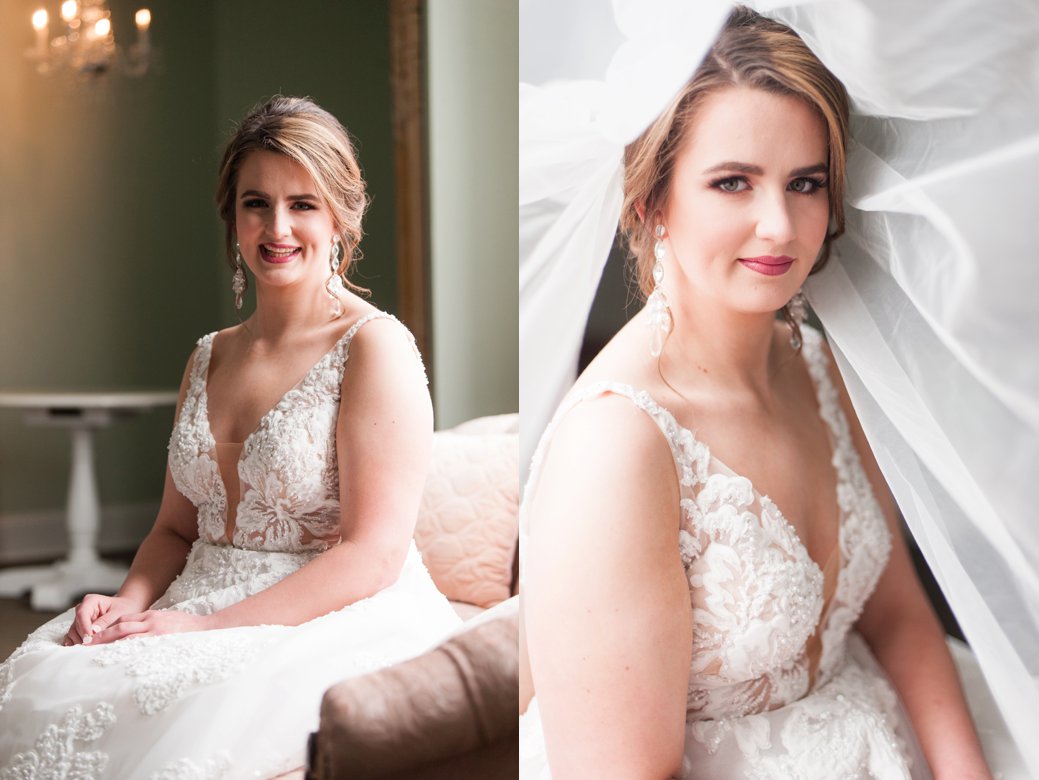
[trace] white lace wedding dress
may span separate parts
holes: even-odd
[[[654,420],[670,446],[679,478],[681,501],[676,547],[688,578],[693,622],[693,654],[688,685],[685,754],[682,777],[700,780],[912,780],[931,777],[894,689],[853,627],[886,564],[892,542],[851,439],[817,331],[805,327],[803,355],[815,386],[820,412],[830,434],[840,514],[839,546],[820,570],[780,510],[769,498],[756,492],[751,482],[712,456],[708,447],[646,393],[619,383],[598,383],[572,393],[562,404],[535,454],[528,491],[537,479],[541,457],[558,421],[576,404],[606,393],[625,397]],[[536,698],[520,722],[521,777],[528,780],[549,778]]]
[[[413,544],[397,582],[375,595],[297,627],[261,626],[128,639],[101,646],[61,646],[73,614],[71,609],[38,629],[0,667],[0,778],[263,778],[303,765],[307,733],[316,729],[320,698],[327,687],[345,677],[370,671],[419,654],[460,623],[445,597],[437,591]],[[169,466],[177,488],[197,506],[199,536],[180,575],[154,606],[207,615],[273,585],[339,540],[338,457],[364,457],[364,453],[337,452],[335,437],[341,386],[352,337],[365,322],[387,315],[377,311],[359,320],[266,415],[241,445],[240,456],[223,478],[207,415],[206,381],[213,333],[200,339],[191,370],[189,388],[170,440]],[[237,509],[230,543],[226,535],[227,481],[239,482]]]

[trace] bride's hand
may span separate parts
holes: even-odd
[[[141,605],[124,597],[95,594],[87,594],[76,608],[73,621],[67,633],[63,645],[68,646],[79,644],[91,644],[96,634],[110,625],[124,615],[140,612]]]
[[[116,641],[131,636],[149,636],[207,630],[216,627],[211,616],[196,615],[174,610],[147,610],[147,611],[121,615],[106,628],[94,634],[92,644],[102,644]]]

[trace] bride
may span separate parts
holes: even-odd
[[[356,294],[363,291],[346,280],[360,237],[366,192],[348,135],[336,119],[308,99],[276,97],[247,115],[225,148],[216,200],[225,225],[237,309],[251,278],[256,288],[256,311],[238,325],[200,339],[188,362],[180,392],[163,498],[154,527],[142,544],[117,595],[87,595],[78,606],[39,628],[0,668],[0,777],[44,777],[71,767],[90,777],[267,777],[302,765],[307,734],[315,729],[321,694],[337,679],[381,667],[420,653],[458,623],[449,603],[435,588],[411,541],[431,448],[432,412],[421,360],[408,330]]]
[[[647,305],[609,343],[566,396],[538,446],[525,496],[524,620],[534,694],[521,727],[524,777],[725,778],[990,778],[942,632],[913,571],[892,503],[824,340],[805,323],[801,284],[827,261],[832,241],[842,233],[848,102],[844,88],[788,27],[737,8],[701,66],[657,119],[625,151],[622,223]]]

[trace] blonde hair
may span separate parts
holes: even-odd
[[[363,235],[362,219],[368,204],[366,188],[350,137],[345,129],[335,117],[308,98],[277,95],[252,109],[240,123],[226,145],[221,163],[216,198],[220,216],[225,224],[225,247],[229,265],[235,270],[235,205],[239,172],[244,159],[251,151],[264,150],[283,155],[301,165],[314,181],[321,197],[331,211],[338,236],[344,244],[343,260],[337,272],[350,289],[364,294],[370,291],[349,281],[345,276],[360,257],[359,244]]]
[[[815,111],[826,126],[828,145],[828,188],[831,229],[827,234],[812,273],[821,269],[828,259],[832,241],[844,232],[844,186],[849,107],[846,89],[791,29],[744,7],[734,8],[719,36],[692,78],[643,134],[625,148],[624,197],[620,225],[634,262],[635,278],[643,297],[653,290],[652,270],[653,214],[662,211],[669,198],[675,160],[693,124],[697,110],[709,94],[726,87],[743,86],[800,99]],[[791,320],[786,306],[783,314]]]

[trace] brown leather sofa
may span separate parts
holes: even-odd
[[[429,780],[504,780],[518,777],[517,686],[517,611],[514,598],[504,606],[512,608],[453,637],[424,655],[372,674],[347,679],[330,688],[322,700],[319,730],[311,736],[308,777],[314,780],[401,780],[420,777]]]
[[[367,675],[346,679],[328,689],[322,702],[319,729],[310,737],[306,777],[312,780],[400,780],[404,778],[501,780],[518,777],[517,664],[518,614],[518,506],[519,500],[518,415],[477,419],[435,435],[431,469],[424,494],[415,539],[434,580],[466,621],[459,631],[421,656]]]

